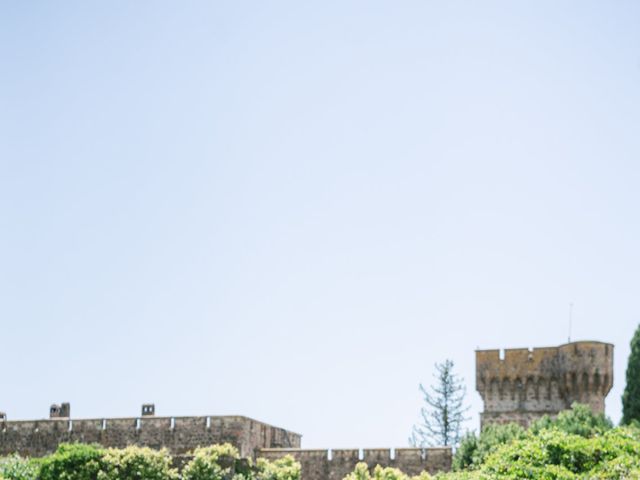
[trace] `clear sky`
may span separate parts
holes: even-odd
[[[421,404],[418,382],[430,382],[434,362],[451,358],[466,381],[472,416],[468,428],[477,428],[481,403],[474,384],[474,349],[560,345],[568,339],[569,302],[575,303],[572,338],[615,343],[615,386],[607,400],[607,414],[618,421],[630,338],[640,318],[640,1],[317,1],[153,1],[1,2],[0,12],[0,362],[2,366],[0,407],[11,419],[45,417],[52,402],[71,401],[73,417],[137,416],[142,402],[155,402],[160,415],[243,414],[302,433],[305,447],[361,447],[404,446]]]

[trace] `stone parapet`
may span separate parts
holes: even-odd
[[[288,455],[293,456],[302,466],[302,480],[342,480],[347,474],[351,473],[359,462],[366,462],[372,471],[376,465],[397,468],[412,476],[417,475],[424,471],[431,473],[451,471],[452,451],[450,447],[439,448],[355,449],[260,449],[256,456],[272,460]]]
[[[534,420],[546,414],[553,416],[569,407],[575,402],[587,404],[597,413],[604,413],[605,399],[613,384],[613,345],[607,343],[592,341],[567,343],[557,347],[526,349],[488,350],[476,350],[476,388],[484,401],[484,411],[481,415],[481,424],[515,422],[527,426]]]

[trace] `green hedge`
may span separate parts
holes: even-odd
[[[96,445],[74,444],[63,444],[52,454],[40,459],[25,459],[15,456],[0,458],[0,480],[300,480],[300,464],[290,456],[272,462],[261,458],[254,464],[249,460],[240,458],[238,451],[233,446],[226,444],[196,449],[193,453],[193,457],[180,474],[172,465],[172,458],[167,451],[132,446],[124,449],[105,449]]]

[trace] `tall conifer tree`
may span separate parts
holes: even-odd
[[[436,363],[435,384],[431,386],[430,392],[420,383],[420,389],[424,397],[425,406],[421,410],[421,422],[414,426],[409,441],[413,447],[439,446],[456,446],[460,441],[462,425],[467,419],[464,414],[469,410],[464,405],[466,390],[462,379],[453,372],[454,362],[448,359],[443,363]]]
[[[623,409],[622,424],[629,424],[633,420],[640,421],[640,326],[638,326],[632,339],[631,344],[631,351],[628,362],[626,373],[626,386],[622,397]]]

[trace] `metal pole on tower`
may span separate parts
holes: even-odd
[[[573,302],[570,302],[569,307],[569,324],[568,339],[568,343],[571,343],[572,322],[573,306]]]

